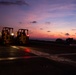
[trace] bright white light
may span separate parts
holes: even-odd
[[[14,36],[14,33],[11,33],[11,36]]]

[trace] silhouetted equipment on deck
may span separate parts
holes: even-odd
[[[8,0],[4,1],[0,1],[0,5],[27,5],[28,7],[29,4],[22,0],[18,0],[14,2],[10,1],[6,1]]]
[[[28,29],[20,29],[17,31],[17,35],[16,38],[13,32],[14,29],[10,27],[3,27],[1,34],[2,34],[0,38],[0,44],[9,45],[7,44],[11,45],[10,44],[16,45],[16,44],[20,45],[24,45],[29,43],[29,40]]]
[[[8,27],[3,27],[2,32],[2,37],[1,37],[3,45],[4,44],[9,44],[13,43],[14,36],[13,29],[14,28]]]
[[[28,44],[29,42],[29,40],[28,29],[19,29],[17,32],[17,42],[22,45],[23,44]]]

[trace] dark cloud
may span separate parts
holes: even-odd
[[[30,23],[37,23],[37,21],[33,21]]]
[[[76,35],[71,35],[74,36]]]
[[[46,32],[50,32],[52,31],[48,31]]]
[[[19,22],[19,24],[22,24],[22,22]]]
[[[59,33],[63,34],[63,32],[61,32]]]
[[[71,34],[67,33],[64,35],[68,36]]]
[[[40,30],[43,30],[43,28],[40,28]]]
[[[51,24],[51,22],[45,22],[45,24]]]
[[[22,0],[18,0],[14,2],[8,1],[0,1],[0,5],[29,5],[29,4]]]
[[[72,29],[72,31],[76,31],[76,29]]]

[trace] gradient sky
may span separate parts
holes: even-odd
[[[26,4],[22,4],[18,5],[19,4],[15,4],[12,2],[21,1],[19,0],[0,0],[0,1],[4,1],[7,3],[3,4],[0,3],[0,31],[3,26],[8,26],[13,27],[16,32],[19,28],[25,28],[29,29],[30,38],[40,39],[51,40],[58,38],[60,38],[65,39],[70,37],[76,39],[76,0],[21,0],[22,2],[26,2]]]

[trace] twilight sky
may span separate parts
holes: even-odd
[[[69,37],[76,39],[76,0],[0,0],[0,31],[2,27],[6,26],[13,27],[16,32],[19,28],[25,28],[29,29],[29,32],[30,38],[49,40],[54,40],[52,39],[60,38],[65,39]]]

